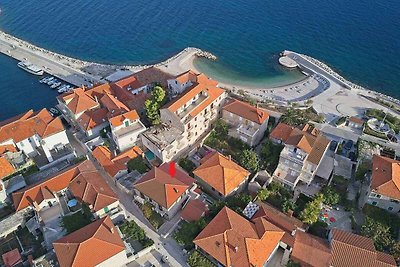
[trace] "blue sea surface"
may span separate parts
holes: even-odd
[[[49,86],[38,83],[39,78],[17,67],[17,61],[2,54],[0,54],[0,121],[2,121],[19,114],[31,109],[36,111],[46,107],[47,108],[53,107],[57,103],[56,98],[58,94],[56,90],[52,90]]]
[[[237,0],[233,1],[221,0],[173,0],[169,1],[155,0],[98,0],[94,1],[80,0],[69,1],[55,0],[0,0],[0,28],[5,31],[42,47],[71,56],[87,60],[108,63],[128,64],[154,63],[167,58],[188,46],[194,46],[211,52],[218,57],[217,63],[199,59],[195,66],[210,76],[243,84],[249,82],[260,85],[271,86],[301,78],[298,73],[286,71],[277,65],[277,54],[286,49],[310,55],[328,64],[345,77],[368,88],[400,98],[400,1],[396,0],[379,1],[373,0],[296,0]],[[10,92],[9,85],[1,83],[0,90]],[[0,99],[1,106],[7,104]],[[6,65],[0,65],[2,70]]]

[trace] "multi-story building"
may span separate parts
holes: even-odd
[[[211,123],[217,118],[226,97],[226,91],[215,86],[216,82],[208,78],[202,74],[190,75],[184,73],[175,78],[176,82],[181,85],[180,89],[172,86],[173,82],[169,81],[171,90],[179,95],[160,110],[162,125],[155,127],[149,131],[142,134],[142,143],[159,159],[163,162],[168,162],[175,158],[180,151],[191,146],[210,129]],[[180,79],[182,76],[189,77],[187,83]]]
[[[111,221],[110,217],[106,216],[60,239],[53,242],[53,245],[58,261],[60,267],[77,267],[81,266],[94,267],[120,267],[125,266],[128,262],[126,249],[118,230]]]
[[[193,241],[197,249],[218,266],[239,266],[243,267],[262,266],[267,266],[278,250],[285,232],[261,216],[250,221],[225,206],[202,231]]]
[[[370,185],[368,193],[367,203],[371,205],[375,206],[393,213],[398,213],[400,210],[400,161],[395,160],[377,155],[374,155],[373,160],[372,172],[369,179]]]
[[[118,208],[119,204],[118,198],[95,167],[91,161],[85,161],[73,166],[42,181],[36,183],[20,190],[12,194],[13,202],[15,208],[17,212],[26,209],[34,209],[39,213],[55,205],[58,205],[62,201],[67,202],[68,198],[76,198],[79,202],[88,204],[88,205],[95,217],[101,217],[113,210]]]
[[[266,111],[259,108],[251,105],[247,103],[233,99],[226,104],[223,108],[222,113],[222,118],[231,126],[228,133],[232,136],[241,140],[249,145],[253,147],[257,145],[261,141],[264,136],[268,126],[269,115]]]
[[[124,151],[134,146],[138,139],[139,134],[143,133],[147,129],[140,120],[139,116],[135,110],[132,110],[114,117],[109,120],[111,128],[112,137],[115,143],[120,151]]]
[[[308,187],[313,181],[320,168],[325,168],[325,165],[321,163],[326,155],[329,147],[330,141],[322,135],[309,133],[309,132],[281,123],[270,133],[270,139],[275,142],[284,144],[284,148],[281,152],[278,166],[273,175],[272,179],[281,183],[286,187],[292,190],[294,190],[302,185]],[[324,177],[330,177],[332,172],[332,165],[322,172],[329,174],[323,177],[321,182],[327,182]],[[304,191],[302,192],[308,194]]]
[[[303,266],[324,267],[338,267],[359,266],[382,267],[380,266],[393,267],[397,266],[394,258],[390,255],[376,250],[372,239],[334,228],[330,232],[327,240],[315,236],[307,233],[301,232],[296,233],[295,239],[291,256],[291,260]]]
[[[202,187],[208,193],[219,199],[225,199],[225,198],[241,192],[245,187],[249,177],[250,172],[240,166],[233,161],[231,157],[227,157],[217,152],[212,152],[205,156],[201,161],[201,165],[194,170],[193,172],[197,181]]]
[[[177,167],[176,172],[173,177],[169,173],[169,164],[165,163],[159,167],[153,167],[150,171],[137,181],[134,184],[134,189],[135,199],[143,204],[146,202],[150,203],[154,208],[153,210],[165,218],[170,219],[182,208],[184,203],[190,199],[189,192],[195,188],[194,179],[189,176],[178,168]]]
[[[53,118],[45,108],[37,112],[33,112],[32,110],[0,123],[0,146],[11,145],[24,153],[28,157],[42,156],[47,163],[50,163],[54,161],[58,151],[62,150],[69,146],[69,141],[65,129],[59,117]]]

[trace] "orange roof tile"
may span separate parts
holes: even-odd
[[[200,200],[198,199],[194,199],[189,201],[182,211],[181,214],[182,219],[189,222],[198,220],[205,215],[208,210],[208,208],[206,204]]]
[[[140,179],[134,183],[134,187],[141,192],[165,208],[169,208],[176,202],[179,197],[183,195],[186,190],[190,188],[194,181],[192,178],[178,169],[176,169],[176,173],[174,177],[171,177],[167,170],[169,165],[165,164],[159,167],[154,167]],[[189,180],[192,183],[188,183]]]
[[[94,149],[92,153],[93,155],[99,163],[106,171],[112,178],[119,172],[123,170],[128,170],[126,165],[128,161],[139,156],[143,154],[142,150],[138,147],[135,146],[124,152],[114,157],[111,151],[107,147],[103,146],[99,146]]]
[[[112,125],[113,127],[117,127],[122,125],[125,120],[127,119],[131,121],[134,121],[139,119],[139,116],[135,109],[130,111],[116,116],[115,116],[109,119],[109,121]]]
[[[74,114],[78,114],[87,110],[92,109],[98,107],[99,103],[98,102],[97,103],[95,98],[89,95],[82,88],[79,88],[75,89],[69,94],[63,97],[63,100],[70,111]]]
[[[272,131],[269,136],[271,138],[273,138],[281,141],[285,143],[288,139],[290,135],[294,128],[293,127],[283,123],[279,123]]]
[[[328,241],[326,240],[301,231],[296,231],[295,239],[291,256],[291,259],[298,263],[300,263],[302,267],[326,267],[331,266],[331,259],[332,257]]]
[[[233,99],[223,107],[224,110],[237,115],[248,120],[256,123],[260,125],[266,120],[269,118],[269,114],[265,111],[249,104],[238,100]]]
[[[208,96],[208,97],[195,108],[190,112],[190,115],[192,118],[196,116],[200,113],[206,108],[214,101],[220,96],[224,94],[225,92],[225,90],[215,87],[211,87],[206,89]]]
[[[223,265],[226,266],[239,266],[243,267],[258,266],[262,266],[270,256],[274,250],[278,245],[284,234],[282,230],[262,218],[258,218],[255,222],[251,222],[228,208],[224,207],[193,241],[199,247]]]
[[[247,179],[251,172],[249,172],[234,162],[218,152],[215,152],[202,159],[200,166],[193,171],[195,175],[211,186],[217,191],[226,197],[228,195],[243,182]]]
[[[110,218],[106,216],[54,242],[53,245],[60,267],[92,267],[97,266],[108,259],[125,250],[124,244],[116,228],[113,224]]]
[[[297,128],[294,128],[285,143],[296,147],[299,148],[307,153],[310,153],[315,142],[316,138],[316,137],[306,132],[302,131]]]
[[[0,142],[8,140],[12,140],[16,143],[24,140],[36,134],[43,138],[47,137],[59,132],[64,131],[64,128],[59,117],[53,118],[47,110],[48,109],[43,109],[37,112],[29,111],[15,120],[0,123]]]
[[[114,81],[114,85],[124,89],[130,89],[128,88],[135,89],[139,88],[145,85],[141,83],[140,83],[134,73],[133,75],[129,76],[115,82]]]
[[[354,123],[362,125],[364,124],[364,120],[361,119],[356,117],[350,117],[348,120]]]
[[[0,155],[0,180],[10,175],[15,172],[15,169],[13,165],[4,157],[1,157]]]
[[[1,155],[7,152],[17,152],[17,150],[15,146],[13,145],[0,145],[0,155]]]
[[[333,228],[332,231],[331,249],[332,257],[331,265],[337,267],[345,267],[349,266],[360,267],[393,267],[397,265],[393,257],[389,255],[376,251],[373,241],[368,238]]]
[[[181,84],[183,84],[189,81],[194,82],[198,81],[197,80],[197,76],[198,74],[191,70],[185,71],[187,72],[182,73],[175,77],[175,80],[179,82]]]
[[[116,116],[129,111],[129,108],[124,104],[112,95],[107,93],[100,98],[100,103],[101,103],[103,107],[107,108],[107,109],[110,113],[110,117]]]
[[[44,180],[30,186],[22,189],[12,194],[13,202],[17,212],[31,205],[35,202],[39,204],[47,199],[54,198],[54,192],[58,192],[68,187],[78,199],[92,205],[94,210],[96,211],[118,200],[107,184],[104,179],[96,169],[91,161],[86,160]]]
[[[328,148],[329,144],[330,144],[330,140],[321,135],[318,135],[307,158],[307,161],[315,164],[318,165],[321,160],[323,155]]]
[[[400,161],[395,160],[377,155],[374,155],[373,160],[372,174],[371,187],[372,190],[387,197],[400,200]]]
[[[86,131],[87,131],[91,130],[100,125],[107,122],[108,118],[107,119],[108,111],[106,108],[99,108],[101,109],[89,110],[85,111],[77,120],[77,121],[82,128]]]
[[[20,254],[18,248],[17,248],[3,254],[2,255],[3,262],[5,266],[6,267],[13,267],[18,265],[19,266],[18,264],[22,264],[22,262],[23,262]]]

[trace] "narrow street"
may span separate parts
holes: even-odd
[[[96,161],[92,155],[91,152],[86,149],[85,145],[80,142],[74,135],[71,135],[71,143],[78,145],[77,150],[85,151],[85,153],[94,164],[103,177],[105,177],[108,184],[117,195],[119,199],[121,208],[124,208],[128,220],[133,220],[145,231],[147,236],[153,240],[156,246],[156,250],[162,255],[167,255],[171,266],[188,266],[186,262],[186,256],[182,250],[182,248],[178,245],[174,239],[170,238],[164,238],[159,235],[154,229],[143,215],[140,209],[135,205],[131,196],[117,188],[115,180],[108,175],[104,170]]]

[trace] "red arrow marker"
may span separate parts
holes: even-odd
[[[176,162],[172,161],[169,163],[169,173],[171,177],[174,177],[176,172],[175,163]]]

